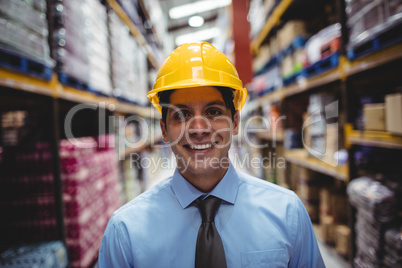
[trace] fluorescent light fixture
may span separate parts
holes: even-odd
[[[169,14],[170,18],[175,19],[177,19],[185,17],[204,12],[212,10],[230,5],[232,2],[232,0],[202,0],[204,1],[199,1],[192,3],[187,4],[180,6],[174,7],[169,10]]]
[[[200,16],[193,16],[188,20],[188,24],[192,27],[201,27],[204,23],[204,18]]]
[[[198,32],[193,32],[186,34],[181,35],[176,37],[175,41],[177,46],[178,45],[185,43],[192,42],[203,41],[214,38],[220,35],[220,29],[217,27],[212,27],[214,28],[209,28],[204,30],[196,31]]]

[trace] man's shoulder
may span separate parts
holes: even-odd
[[[160,205],[163,200],[168,198],[166,197],[170,194],[171,178],[173,177],[168,177],[160,182],[156,185],[144,192],[127,203],[118,209],[113,213],[113,218],[118,219],[124,219],[128,215],[133,215],[139,212],[145,212],[153,206]]]
[[[293,199],[297,199],[298,198],[296,194],[292,191],[276,184],[270,182],[242,172],[238,172],[240,183],[247,186],[252,189],[255,190],[266,192],[276,193],[278,195],[282,195],[289,198]]]

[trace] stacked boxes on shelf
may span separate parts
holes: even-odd
[[[142,147],[146,142],[142,135],[147,132],[141,128],[142,125],[137,121],[129,122],[125,121],[123,117],[119,117],[118,122],[119,122],[116,126],[116,133],[118,133],[118,142],[117,140],[119,158],[120,172],[120,179],[122,187],[121,196],[124,203],[129,201],[139,195],[143,190],[142,180],[140,179],[141,165],[141,157],[140,153],[129,151]]]
[[[345,258],[349,258],[350,250],[350,240],[351,232],[350,227],[346,225],[341,224],[336,226],[335,231],[335,248],[336,252]]]
[[[173,175],[176,162],[173,154],[167,147],[150,150],[146,150],[142,151],[140,155],[142,159],[141,163],[142,171],[141,175],[143,180],[144,190],[149,189],[158,183],[162,180],[168,177]]]
[[[250,87],[251,92],[250,93],[256,96],[260,96],[267,93],[271,92],[283,86],[283,82],[281,78],[280,67],[276,64],[272,64],[268,69],[269,70],[263,71],[264,72],[258,74],[254,77]]]
[[[139,9],[139,5],[138,0],[117,0],[117,1],[123,9],[130,19],[140,31],[144,36],[146,32],[141,18],[138,11]]]
[[[347,26],[348,25],[350,33],[350,38],[347,49],[349,58],[354,59],[377,50],[385,47],[401,40],[400,30],[402,21],[402,2],[397,0],[377,0],[373,1],[361,0],[346,1]]]
[[[158,43],[158,40],[164,40],[163,48],[166,53],[169,53],[174,50],[174,42],[165,42],[172,38],[168,31],[168,14],[162,9],[160,0],[149,0],[147,1],[142,1],[145,7],[149,14],[149,20],[145,21],[143,25],[146,25],[147,34],[146,38],[148,42],[152,49],[153,54],[159,64],[162,64],[165,56],[160,47],[160,43]]]
[[[305,168],[294,165],[292,165],[291,169],[293,184],[296,185],[296,192],[302,201],[309,215],[312,222],[317,222],[319,213],[319,192],[320,174],[311,171]]]
[[[334,68],[339,65],[339,53],[341,41],[340,42],[341,32],[341,25],[338,23],[336,23],[328,26],[309,38],[306,42],[305,47],[305,59],[303,71],[301,73],[303,77],[308,77],[316,75],[324,72]]]
[[[400,227],[395,227],[388,229],[385,233],[385,240],[384,257],[383,264],[385,268],[389,268],[402,267],[402,254],[401,256],[402,248],[402,226],[398,226]]]
[[[393,134],[398,135],[402,135],[402,93],[397,93],[393,94],[390,94],[385,96],[385,111],[386,131],[387,131]]]
[[[284,86],[296,81],[294,79],[295,75],[300,73],[304,66],[305,58],[304,45],[308,36],[308,32],[306,22],[299,20],[291,20],[286,23],[278,32],[277,37],[278,37],[279,49],[281,52],[281,76],[284,82]]]
[[[122,172],[120,173],[121,177],[122,185],[122,192],[123,190],[122,196],[123,202],[127,202],[133,199],[143,192],[143,187],[141,181],[139,177],[140,173],[140,169],[139,168],[141,163],[140,158],[140,154],[130,154],[130,157],[125,159],[121,161],[121,168]]]
[[[86,15],[86,25],[88,25],[88,33],[87,38],[89,66],[89,86],[94,90],[106,96],[112,96],[112,89],[110,75],[110,59],[109,36],[107,21],[107,15],[105,6],[101,4],[99,0],[86,0],[86,12],[83,13]]]
[[[54,195],[51,148],[49,142],[43,141],[43,134],[41,128],[41,119],[43,115],[39,112],[16,110],[1,113],[1,117],[0,172],[1,176],[0,185],[0,208],[2,219],[8,219],[0,221],[0,249],[20,243],[25,243],[58,239]]]
[[[1,0],[0,3],[1,24],[2,34],[0,38],[0,44],[6,47],[19,52],[25,55],[46,63],[50,61],[49,47],[47,39],[48,37],[48,23],[46,17],[46,0],[36,1]]]
[[[338,66],[339,62],[339,56],[341,29],[341,25],[338,22],[323,29],[311,36],[309,24],[305,21],[299,20],[289,20],[277,31],[276,35],[271,36],[267,44],[263,44],[259,50],[253,62],[253,69],[255,76],[250,88],[253,93],[258,96],[288,85],[292,84],[306,78],[322,73]]]
[[[371,131],[386,131],[394,135],[402,135],[402,119],[401,115],[402,109],[402,93],[386,94],[385,97],[385,102],[382,102],[383,98],[376,99],[366,98],[362,98],[361,102],[363,106],[362,112],[360,112],[361,116],[358,120],[358,128]]]
[[[21,246],[17,246],[9,249],[0,254],[0,267],[5,268],[19,268],[23,267],[42,268],[63,268],[68,267],[68,262],[66,249],[64,245],[61,241],[54,241],[50,242],[44,242],[32,244]]]
[[[336,191],[333,186],[327,185],[319,188],[319,212],[320,232],[320,236],[324,242],[331,245],[335,244],[337,251],[343,255],[347,255],[349,251],[350,228],[345,225],[348,211],[347,209],[348,205],[347,197],[343,191]]]
[[[51,151],[50,144],[45,142],[36,142],[19,146],[9,146],[3,147],[0,159],[0,171],[1,175],[0,186],[0,209],[2,217],[5,220],[0,221],[0,248],[7,247],[14,244],[33,242],[44,240],[53,240],[57,239],[57,227],[55,209]]]
[[[51,73],[52,62],[50,58],[50,53],[48,41],[48,23],[46,17],[46,0],[30,1],[8,0],[0,0],[0,29],[1,33],[0,38],[1,65],[15,69],[19,71],[25,71],[31,74],[39,75],[43,78],[50,79]],[[28,60],[28,64],[23,63],[27,58],[49,67],[44,70],[38,70],[38,66]]]
[[[110,76],[110,60],[106,8],[97,0],[73,1],[66,1],[54,0],[53,5],[53,13],[55,24],[54,34],[53,38],[54,42],[54,50],[53,55],[57,62],[57,67],[60,81],[66,85],[102,94],[108,96],[112,96],[112,90]]]
[[[267,19],[272,13],[274,9],[278,4],[281,1],[275,0],[252,0],[250,4],[249,15],[250,18],[254,18],[250,21],[250,34],[252,38],[253,38],[258,35],[259,31],[260,32],[264,25]]]
[[[396,193],[384,185],[379,182],[367,177],[362,177],[353,180],[348,186],[347,191],[349,198],[351,204],[355,207],[357,211],[355,227],[356,237],[356,248],[357,252],[354,261],[355,267],[383,267],[384,245],[384,237],[386,225],[395,220],[397,208]],[[386,243],[390,251],[397,251],[398,244]]]
[[[307,112],[304,116],[303,134],[303,141],[305,146],[311,155],[321,159],[328,163],[335,163],[334,155],[338,150],[338,126],[337,122],[338,116],[338,103],[335,99],[334,95],[322,93],[309,95],[309,104]]]
[[[76,139],[74,143],[64,139],[60,143],[60,150],[62,171],[63,191],[64,210],[66,230],[66,242],[72,267],[87,267],[95,261],[102,237],[108,221],[114,210],[116,210],[121,204],[119,197],[118,165],[116,152],[114,148],[114,137],[111,135],[103,135],[96,138],[89,137]]]
[[[363,107],[363,114],[364,130],[379,131],[385,131],[385,104],[383,103],[368,103],[370,104],[365,104]]]
[[[281,75],[281,71],[279,63],[280,57],[280,53],[278,39],[274,35],[267,44],[262,45],[255,57],[253,61],[253,71],[255,75],[251,84],[250,88],[251,92],[258,96],[275,90],[282,87],[283,83]]]
[[[146,95],[148,91],[147,59],[145,54],[125,25],[115,13],[111,11],[108,13],[110,34],[111,54],[111,71],[114,94],[117,98],[134,103],[145,105],[147,101]]]
[[[2,146],[16,146],[25,140],[28,136],[39,137],[42,131],[36,131],[39,129],[40,119],[44,115],[38,112],[19,110],[4,112],[1,115],[1,140]]]

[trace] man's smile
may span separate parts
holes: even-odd
[[[189,150],[192,151],[204,152],[212,150],[216,146],[217,142],[213,142],[211,143],[193,144],[187,144],[182,146]]]

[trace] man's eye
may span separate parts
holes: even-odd
[[[190,116],[190,113],[187,111],[178,111],[180,112],[176,112],[174,115],[174,118],[180,120],[182,120]]]
[[[208,110],[207,114],[211,116],[218,116],[222,114],[222,112],[218,109],[212,109]]]

